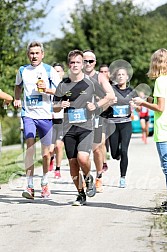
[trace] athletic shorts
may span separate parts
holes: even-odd
[[[144,119],[147,123],[149,120],[149,116],[144,116],[146,117],[140,117],[140,119]]]
[[[90,130],[76,126],[73,125],[64,137],[64,142],[66,154],[68,159],[75,158],[77,158],[77,155],[79,151],[87,152],[89,155],[92,149],[93,142],[93,138],[94,134],[92,130]]]
[[[23,117],[22,120],[23,118],[24,131],[24,135],[25,139],[34,138],[35,140],[36,135],[36,133],[37,131],[42,144],[48,146],[52,143],[52,119],[34,119],[27,117]]]
[[[63,120],[61,119],[53,119],[53,125],[52,140],[52,144],[55,144],[57,140],[59,140],[63,141]]]

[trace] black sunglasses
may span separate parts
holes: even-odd
[[[84,63],[88,63],[91,64],[96,60],[84,60]]]

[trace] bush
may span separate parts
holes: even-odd
[[[5,116],[5,117],[1,119],[2,129],[2,145],[4,146],[8,145],[12,145],[21,143],[20,134],[20,118],[18,117],[11,117]]]

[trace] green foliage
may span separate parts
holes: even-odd
[[[13,179],[12,180],[20,176],[21,176],[25,175],[24,160],[25,154],[21,148],[21,145],[19,149],[19,147],[15,149],[15,148],[10,149],[6,150],[2,150],[0,166],[0,184],[9,182],[10,179]],[[40,148],[37,148],[36,151],[34,159],[34,164],[35,168],[42,166],[41,153],[41,152]]]
[[[21,142],[20,139],[20,118],[16,117],[9,117],[5,116],[2,120],[1,122],[2,126],[2,143],[4,146],[8,145],[17,144]]]
[[[37,4],[40,0],[11,0],[13,1],[7,0],[1,0],[0,3],[0,86],[3,91],[13,95],[15,80],[15,76],[18,68],[21,64],[25,64],[27,61],[25,48],[28,42],[24,42],[25,35],[29,32],[35,30],[40,30],[38,26],[34,26],[35,21],[39,20],[47,15],[45,11],[47,5],[50,0],[45,0],[43,4],[42,3],[38,9]]]
[[[70,19],[66,25],[62,29],[64,33],[64,37],[60,39],[47,44],[56,50],[52,51],[55,59],[62,62],[66,61],[67,55],[70,50],[77,49],[85,50],[86,49],[93,49],[97,57],[97,67],[102,63],[106,63],[110,65],[114,60],[123,59],[127,61],[132,65],[134,72],[133,78],[131,84],[135,86],[140,83],[148,83],[152,86],[152,82],[148,80],[147,75],[151,54],[160,47],[166,47],[167,44],[166,15],[157,15],[151,16],[149,12],[141,7],[136,7],[131,0],[116,1],[110,0],[92,0],[91,6],[86,5],[83,0],[79,0],[76,9],[71,14]],[[167,9],[167,4],[162,7]]]

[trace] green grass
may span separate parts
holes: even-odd
[[[0,159],[0,184],[8,183],[9,180],[11,176],[16,175],[13,177],[19,177],[19,175],[21,175],[25,174],[24,161],[25,152],[24,154],[23,151],[21,147],[19,147],[21,148],[16,150],[14,149],[6,150],[2,150],[1,156]],[[34,159],[35,161],[35,168],[41,166],[42,166],[41,150],[39,146],[36,150]],[[65,149],[63,158],[66,159]]]
[[[25,173],[24,164],[24,154],[21,148],[17,150],[13,149],[6,151],[3,150],[1,154],[0,163],[0,184],[7,183],[8,183],[9,179],[12,175],[17,173],[19,177],[19,174],[23,174]],[[40,149],[38,149],[36,150],[35,161],[35,167],[37,167],[41,165],[42,163],[40,153]]]

